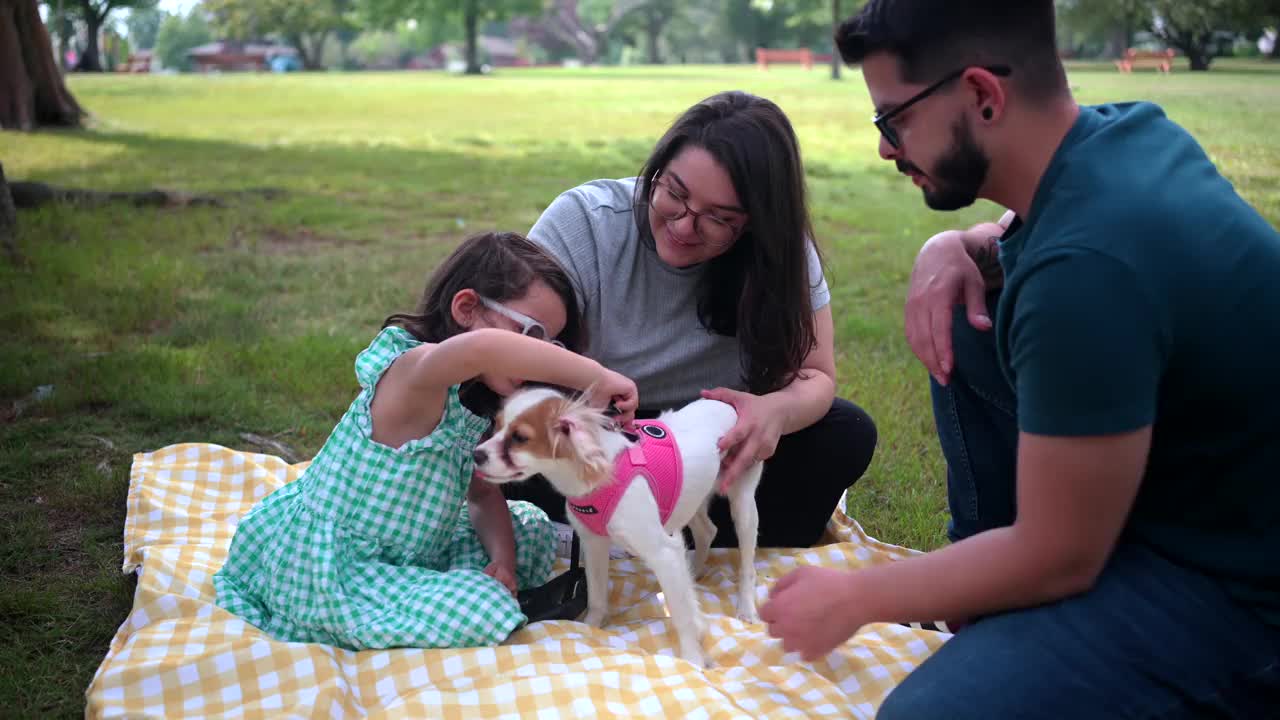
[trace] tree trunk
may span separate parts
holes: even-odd
[[[304,69],[310,67],[311,63],[310,53],[302,33],[295,32],[285,35],[286,42],[297,51],[299,60],[301,62]]]
[[[0,129],[30,130],[40,126],[78,126],[84,113],[66,88],[54,56],[48,32],[40,18],[36,0],[6,0],[0,3]]]
[[[325,30],[314,33],[303,35],[301,39],[303,43],[309,43],[309,52],[305,57],[303,63],[304,69],[310,71],[319,70],[323,70],[323,54],[329,31]]]
[[[0,240],[11,261],[17,263],[20,258],[16,243],[16,211],[5,177],[2,164],[0,164]]]
[[[74,34],[74,27],[69,14],[65,7],[65,0],[57,0],[50,11],[49,20],[50,35],[57,35],[58,53],[58,66],[63,73],[69,71],[67,60],[70,40]]]
[[[1128,25],[1127,20],[1124,23],[1115,25],[1107,34],[1107,40],[1104,50],[1104,55],[1109,58],[1114,59],[1122,57],[1131,44],[1132,32]]]
[[[839,49],[833,42],[831,64],[831,78],[838,81],[841,77],[841,63],[842,61]],[[833,38],[842,21],[840,0],[832,0],[831,4],[832,10],[832,22]]]
[[[350,70],[350,47],[354,40],[352,36],[348,34],[339,34],[337,37],[339,44],[339,61],[341,70]]]
[[[1156,33],[1158,37],[1171,47],[1182,51],[1188,58],[1190,70],[1195,71],[1207,71],[1215,55],[1216,48],[1213,44],[1213,36],[1211,32],[1200,32],[1193,29],[1185,30],[1175,27],[1166,26]]]
[[[105,17],[101,17],[86,5],[86,9],[83,15],[86,25],[87,43],[84,51],[79,58],[75,70],[82,72],[102,72],[103,68],[99,46],[99,37]]]
[[[645,10],[646,18],[646,35],[648,64],[662,64],[663,60],[660,55],[659,41],[663,29],[666,23],[666,17],[660,8],[651,7]]]
[[[465,34],[465,46],[466,74],[474,75],[481,74],[481,69],[478,59],[477,37],[478,29],[478,13],[477,0],[466,0],[464,12]]]
[[[1196,35],[1189,32],[1185,37],[1185,41],[1178,47],[1186,54],[1192,71],[1208,71],[1214,55],[1211,44],[1211,36],[1207,33]]]

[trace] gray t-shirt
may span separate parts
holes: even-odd
[[[636,178],[596,180],[564,192],[545,210],[528,234],[531,240],[549,250],[565,267],[581,292],[591,339],[586,354],[611,369],[629,377],[637,384],[641,406],[653,410],[676,408],[697,398],[701,390],[719,387],[745,389],[738,338],[715,335],[700,323],[697,311],[697,284],[706,264],[685,268],[668,267],[642,239],[634,219],[633,200]],[[816,311],[829,303],[830,295],[816,251],[809,245],[812,308]]]

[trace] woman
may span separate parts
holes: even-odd
[[[835,398],[835,368],[830,298],[807,214],[803,169],[794,130],[773,102],[740,92],[724,92],[690,107],[659,142],[637,178],[592,181],[561,194],[533,225],[528,237],[554,254],[574,278],[585,305],[589,343],[586,354],[637,383],[643,418],[706,396],[733,404],[740,420],[722,442],[730,482],[755,460],[767,461],[758,494],[760,546],[807,547],[818,541],[840,496],[868,468],[877,440],[871,417],[850,402]],[[562,523],[565,503],[539,477],[519,486],[507,486],[508,497],[530,499]],[[725,500],[716,498],[710,512],[718,530],[716,546],[736,546],[737,540]]]

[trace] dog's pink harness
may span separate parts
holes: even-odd
[[[665,424],[654,420],[636,420],[634,424],[639,440],[616,458],[612,482],[584,496],[568,499],[568,506],[588,530],[599,536],[608,536],[607,526],[621,498],[637,474],[645,477],[657,502],[661,521],[665,525],[675,508],[681,492],[683,481],[682,461],[675,438]]]

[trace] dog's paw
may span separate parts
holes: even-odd
[[[707,569],[707,554],[699,558],[696,550],[690,550],[686,552],[686,559],[691,571],[691,575],[695,581],[702,578]]]
[[[681,653],[681,658],[700,669],[706,669],[711,666],[702,650],[698,648],[699,649],[686,651]]]
[[[749,624],[757,624],[761,622],[754,602],[744,602],[740,601],[737,616],[741,620]]]
[[[589,610],[582,618],[581,622],[590,626],[598,628],[603,627],[606,616],[606,611],[602,610]]]

